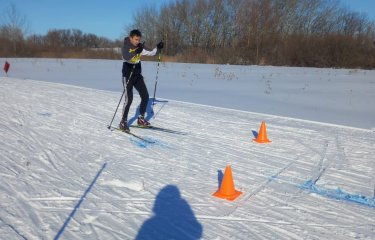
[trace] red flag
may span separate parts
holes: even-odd
[[[10,67],[10,64],[6,61],[4,65],[4,68],[3,68],[6,73],[7,73]]]

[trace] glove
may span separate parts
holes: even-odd
[[[157,49],[160,50],[164,47],[164,45],[163,41],[159,42],[157,45]]]
[[[143,51],[144,45],[143,47],[144,43],[139,43],[136,50],[135,49],[135,53],[139,54]]]

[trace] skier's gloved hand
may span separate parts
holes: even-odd
[[[135,49],[135,53],[139,54],[143,51],[144,45],[144,43],[139,43],[136,50]]]
[[[160,41],[157,45],[157,49],[160,50],[164,47],[164,45],[163,41]]]

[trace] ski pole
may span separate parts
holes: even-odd
[[[155,103],[156,91],[158,80],[158,75],[160,63],[161,57],[161,48],[158,55],[158,62],[157,69],[156,80],[154,90],[153,100],[152,109],[153,111],[153,107]]]
[[[108,125],[108,129],[110,129],[117,112],[120,104],[125,93],[125,92],[127,93],[127,86],[132,76],[133,72],[135,68],[135,64],[134,63],[132,70],[130,74],[127,82],[126,83],[126,87],[124,84],[124,79],[122,79],[124,89],[122,93],[121,97],[118,104],[112,119],[110,125]],[[126,94],[125,99],[127,98],[127,94]]]

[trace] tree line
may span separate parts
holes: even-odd
[[[88,33],[84,33],[78,29],[51,29],[44,35],[32,34],[28,34],[29,30],[29,25],[25,16],[20,15],[15,6],[16,5],[11,5],[6,11],[3,23],[0,23],[0,56],[5,57],[58,57],[93,58],[101,58],[118,59],[122,56],[113,48],[121,47],[121,40],[114,41],[104,37],[100,37],[94,34]]]
[[[339,0],[173,0],[157,8],[151,5],[141,8],[134,14],[133,23],[125,28],[127,33],[134,28],[140,29],[147,46],[153,46],[158,42],[163,39],[165,43],[163,54],[164,61],[172,61],[206,63],[260,65],[326,67],[362,68],[375,69],[375,24],[366,14],[355,12],[343,6]],[[122,40],[113,40],[83,32],[77,29],[50,29],[46,35],[29,34],[27,18],[19,14],[15,6],[11,5],[4,15],[0,24],[0,57],[58,57],[122,59],[118,50],[122,45]]]
[[[369,19],[368,15],[353,11],[344,6],[337,0],[175,0],[163,5],[159,8],[152,6],[142,8],[134,14],[134,22],[126,29],[137,28],[143,31],[146,42],[154,44],[162,39],[166,42],[164,53],[170,57],[164,57],[175,61],[232,64],[256,64],[320,67],[348,67],[375,68],[375,23]]]

